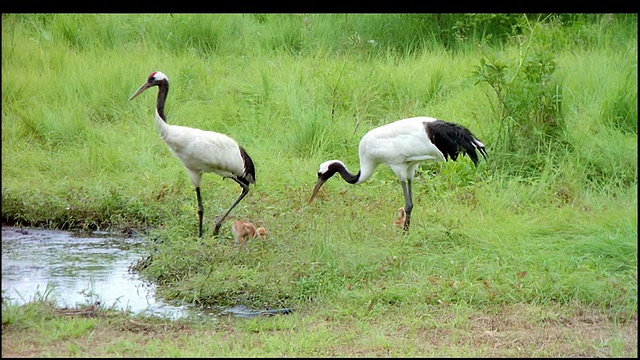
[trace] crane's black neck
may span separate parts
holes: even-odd
[[[347,182],[351,184],[356,184],[360,178],[361,173],[360,169],[357,174],[353,174],[349,172],[345,166],[340,163],[336,162],[337,163],[333,163],[330,167],[330,173],[335,174],[336,172],[340,174],[343,179]]]
[[[164,112],[164,109],[167,96],[169,89],[169,85],[168,81],[164,80],[160,82],[159,81],[158,85],[157,107],[157,111],[159,115],[164,121],[166,124],[166,116]]]

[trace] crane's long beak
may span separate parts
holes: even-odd
[[[141,93],[150,87],[150,86],[148,82],[145,82],[130,98],[129,100],[131,100],[133,99]]]
[[[325,182],[326,180],[323,179],[319,177],[315,185],[310,199],[309,200],[309,204],[313,201],[316,195],[321,187]]]

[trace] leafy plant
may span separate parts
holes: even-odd
[[[545,155],[557,148],[564,148],[569,145],[564,136],[566,130],[563,117],[563,87],[553,77],[557,64],[551,51],[543,46],[531,44],[534,30],[540,25],[531,26],[528,38],[521,39],[519,57],[512,61],[504,61],[490,55],[485,55],[474,69],[471,76],[475,84],[486,83],[490,86],[495,96],[489,98],[494,113],[499,122],[497,131],[494,135],[492,142],[499,152],[511,153],[532,166],[532,172],[541,171],[540,164],[536,164],[536,160],[541,154]]]

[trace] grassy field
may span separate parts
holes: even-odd
[[[163,297],[208,306],[294,307],[292,315],[249,319],[222,319],[206,323],[130,317],[110,310],[108,303],[96,313],[68,316],[49,306],[47,297],[19,307],[3,300],[2,357],[202,356],[491,357],[637,357],[637,14],[536,16],[481,14],[346,15],[308,14],[168,15],[2,14],[2,221],[25,226],[138,233],[148,238],[149,257],[134,265],[142,276],[157,283]],[[405,234],[392,226],[397,208],[403,205],[402,190],[391,170],[381,165],[369,181],[354,187],[337,178],[326,183],[315,202],[308,204],[320,162],[339,158],[355,173],[359,167],[357,143],[369,129],[394,120],[421,114],[464,124],[487,145],[488,159],[475,168],[469,158],[422,165],[413,185],[414,208],[411,231]],[[241,190],[234,182],[206,173],[201,184],[205,213],[205,236],[198,238],[195,192],[184,169],[158,135],[154,125],[155,89],[128,100],[152,71],[163,71],[171,81],[166,110],[169,123],[227,133],[246,149],[256,165],[256,185],[231,214],[267,228],[267,241],[251,241],[247,252],[234,246],[227,221],[219,237],[212,237],[212,220],[229,206]]]

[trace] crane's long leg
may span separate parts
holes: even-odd
[[[411,178],[406,181],[401,181],[401,184],[405,201],[405,222],[403,230],[408,232],[410,225],[410,220],[411,214],[413,207],[412,199],[412,195]]]
[[[197,197],[198,205],[199,226],[199,237],[202,237],[203,216],[203,208],[201,195],[199,187],[195,187]]]
[[[249,190],[249,185],[245,184],[238,180],[234,178],[231,178],[235,181],[242,187],[242,192],[225,213],[220,217],[216,219],[216,222],[214,228],[214,233],[213,231],[214,236],[218,234],[220,228],[222,223],[234,207],[248,194]]]

